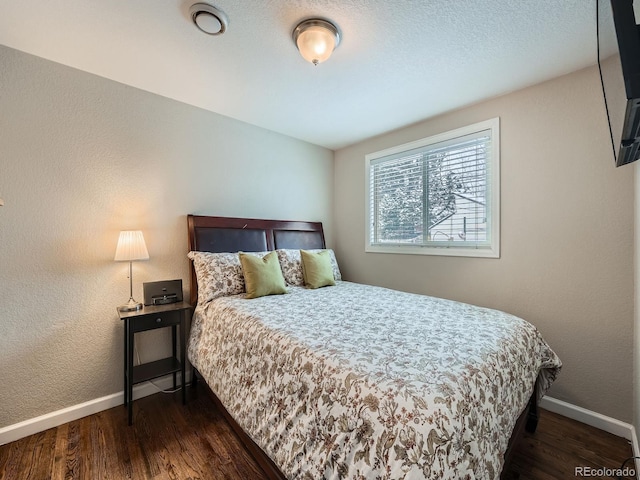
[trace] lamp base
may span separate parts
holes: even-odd
[[[118,307],[118,311],[123,312],[128,312],[141,310],[143,308],[143,304],[139,302],[137,302],[132,298],[130,298],[128,303],[124,305]]]

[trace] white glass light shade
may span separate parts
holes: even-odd
[[[316,65],[323,62],[329,58],[334,50],[338,45],[340,40],[340,36],[336,27],[331,23],[327,21],[319,19],[312,19],[301,22],[294,30],[293,37],[297,47],[302,57],[306,60]]]
[[[149,259],[148,251],[141,231],[121,231],[119,237],[114,260],[117,261],[130,261],[145,260]]]
[[[308,61],[315,64],[321,63],[329,58],[335,47],[335,42],[334,38],[328,31],[321,27],[311,27],[299,35],[297,42],[297,46],[303,58]]]

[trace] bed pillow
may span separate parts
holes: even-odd
[[[279,249],[277,252],[284,277],[287,284],[293,286],[304,286],[304,279],[303,275],[300,250],[295,249]],[[334,280],[339,281],[341,280],[341,275],[335,255],[334,251],[331,249],[326,249],[329,253],[331,263],[333,272]],[[306,251],[316,253],[324,250],[321,249],[312,249]]]
[[[246,298],[255,298],[270,295],[287,293],[285,281],[281,269],[276,252],[272,252],[266,255],[261,258],[253,255],[240,252],[239,257],[243,272],[246,291]]]
[[[335,285],[334,274],[329,251],[325,250],[315,252],[300,250],[304,281],[306,286],[313,289],[322,287]]]
[[[187,256],[193,261],[198,287],[198,304],[201,305],[219,297],[240,294],[245,291],[244,279],[239,257],[237,253],[215,253],[191,251]],[[251,254],[261,258],[270,252],[255,252]]]

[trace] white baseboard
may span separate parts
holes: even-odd
[[[123,404],[124,398],[123,391],[53,412],[9,426],[0,428],[0,446],[28,436]],[[640,448],[635,430],[633,425],[600,414],[551,397],[545,396],[540,403],[540,407],[621,437],[631,441],[635,457],[640,455]],[[154,385],[149,382],[134,386],[133,394],[133,400],[157,393],[161,389],[168,389],[172,387],[172,377],[165,377],[154,381]],[[186,375],[187,384],[190,380],[190,373],[189,371]]]
[[[633,452],[634,457],[636,457],[634,461],[635,463],[635,468],[637,473],[640,473],[640,447],[638,443],[637,433],[634,426],[632,429],[632,439],[631,441]],[[636,477],[637,479],[637,474]]]
[[[613,434],[631,441],[636,432],[633,425],[615,419],[551,397],[544,396],[539,404],[540,408],[553,412]]]
[[[109,395],[30,419],[19,423],[0,428],[0,446],[5,444],[48,429],[118,406],[124,404],[124,391]],[[153,383],[147,382],[134,386],[133,393],[133,399],[139,399],[157,393],[161,390],[173,388],[172,376],[168,376],[153,381]],[[190,381],[191,372],[187,371],[186,376],[186,383]],[[180,383],[180,373],[178,373],[178,383]]]

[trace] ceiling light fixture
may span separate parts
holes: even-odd
[[[313,18],[300,22],[293,31],[293,39],[302,57],[306,60],[316,65],[323,62],[329,58],[334,50],[340,43],[340,34],[336,26],[329,21],[317,18]]]
[[[225,13],[213,6],[205,3],[196,3],[190,7],[190,12],[192,20],[199,30],[210,35],[220,35],[225,33],[228,23],[228,19]]]

